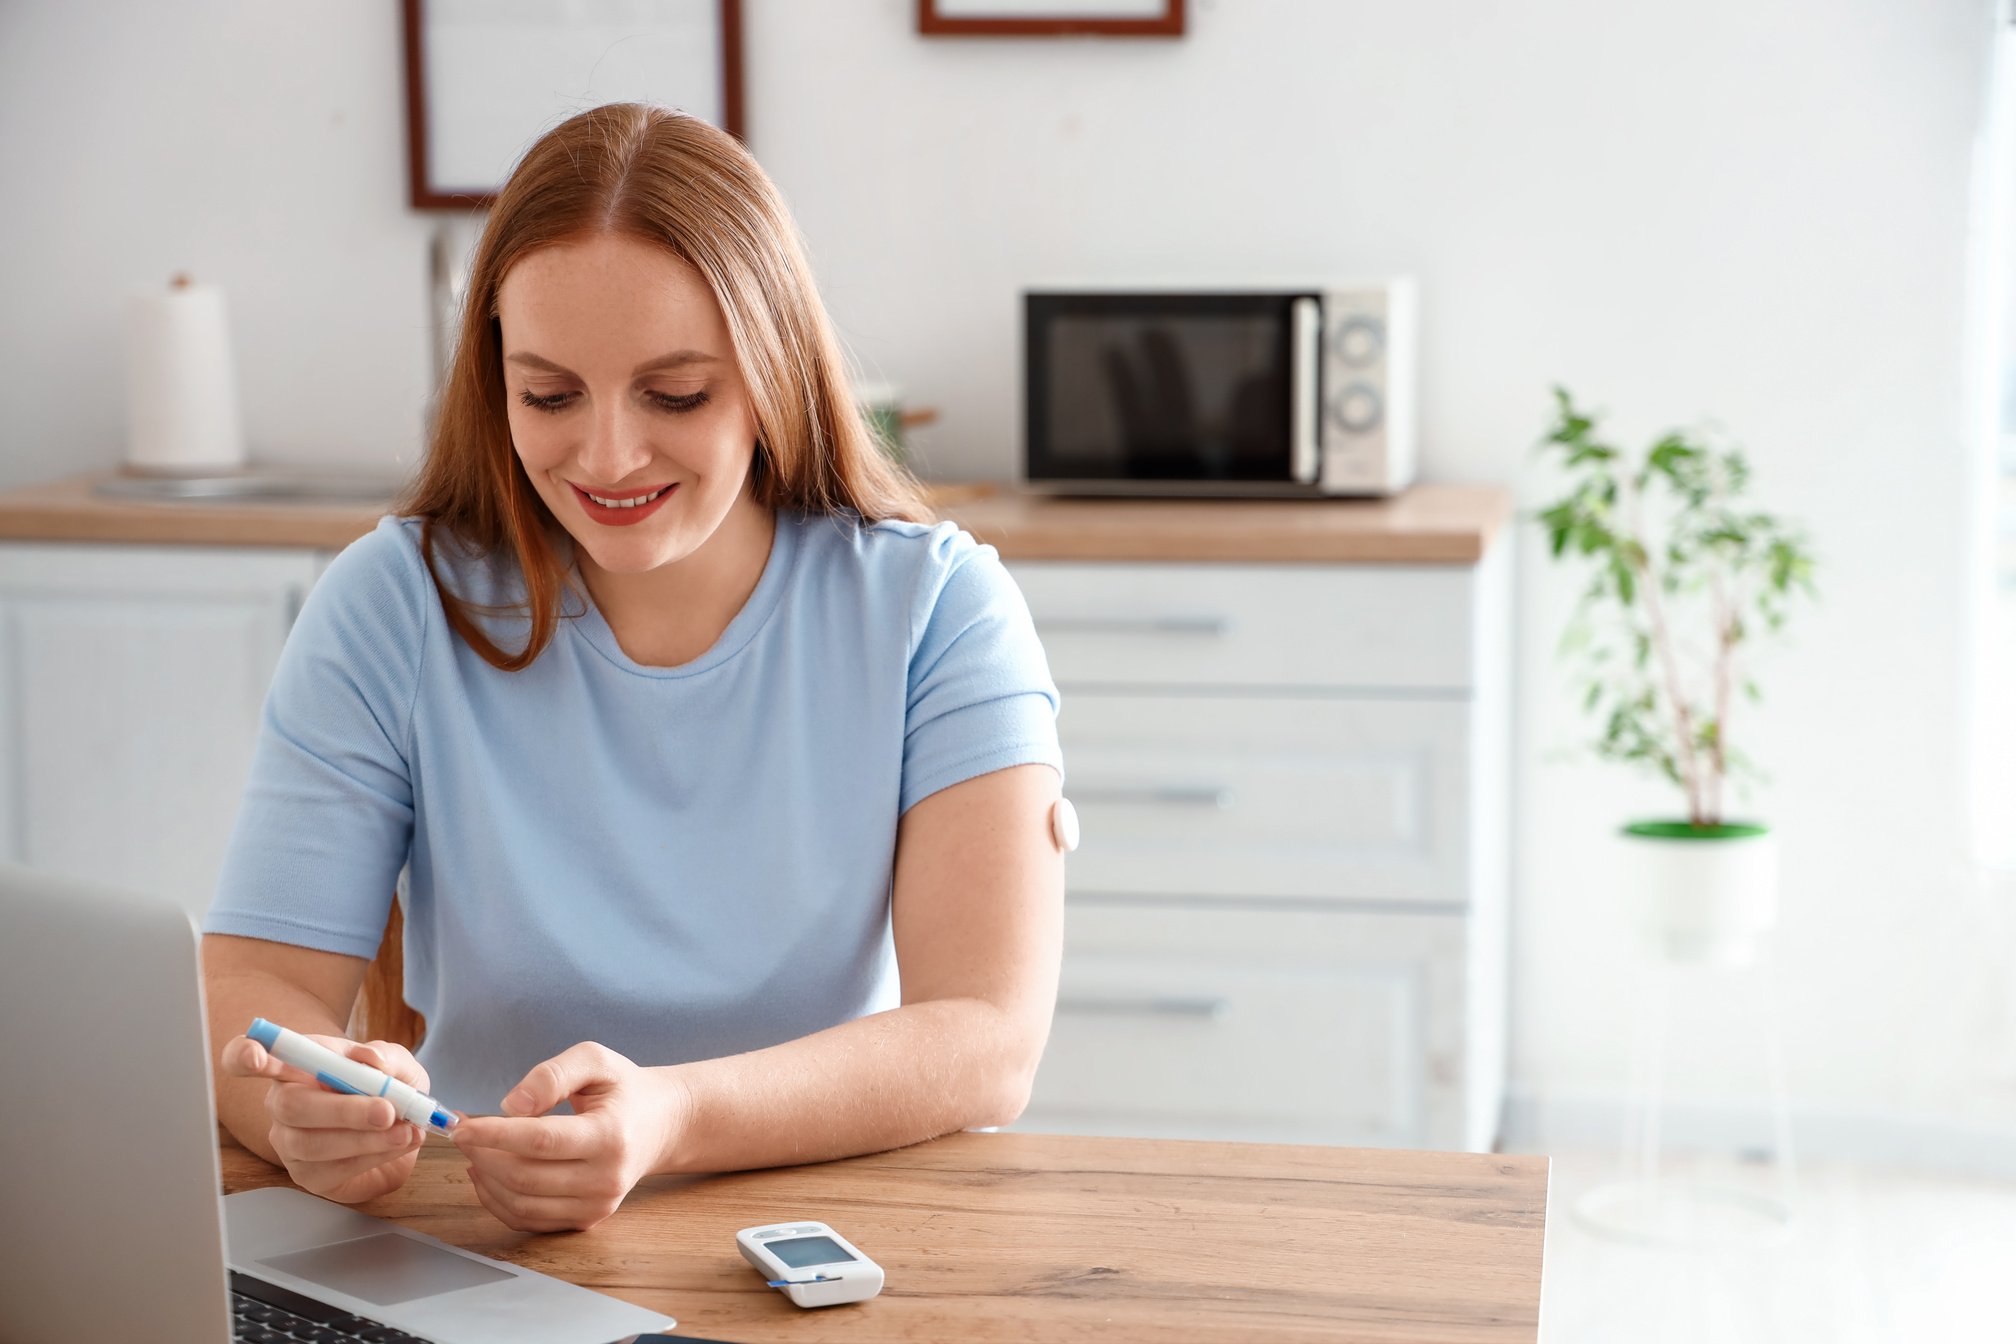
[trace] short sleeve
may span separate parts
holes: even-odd
[[[1042,763],[1064,772],[1056,725],[1060,700],[1025,600],[992,546],[982,544],[949,522],[927,533],[929,554],[912,601],[912,629],[916,631],[910,656],[900,808],[904,811],[932,793],[980,775],[1018,764]]]
[[[391,516],[336,556],[310,592],[286,641],[263,708],[251,769],[203,931],[265,939],[366,958],[375,955],[411,842],[414,814],[409,758],[411,720],[430,609],[431,581],[405,526]]]

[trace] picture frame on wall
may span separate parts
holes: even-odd
[[[487,209],[519,157],[541,134],[586,108],[619,101],[652,101],[690,112],[744,139],[740,0],[628,0],[622,5],[584,6],[572,0],[519,0],[504,6],[490,0],[402,0],[411,206],[417,209]]]
[[[1051,36],[1055,35],[1182,36],[1185,30],[1185,0],[918,0],[918,30],[925,35],[972,36]]]

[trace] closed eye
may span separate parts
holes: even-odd
[[[705,391],[679,396],[652,391],[646,394],[663,409],[676,413],[692,411],[707,403],[710,398]],[[546,396],[536,396],[526,389],[520,393],[521,403],[531,408],[549,413],[557,413],[564,410],[578,394],[573,392],[558,393]]]

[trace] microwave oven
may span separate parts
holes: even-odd
[[[1365,283],[1261,290],[1029,290],[1024,293],[1024,481],[1033,490],[1058,494],[1316,497],[1395,494],[1414,479],[1415,286],[1410,276]]]

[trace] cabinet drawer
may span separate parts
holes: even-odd
[[[1448,915],[1212,910],[1167,906],[1090,906],[1074,902],[1067,912],[1066,943],[1056,1016],[1030,1106],[1016,1128],[1088,1133],[1378,1145],[1450,1141],[1458,1132],[1462,920]]]
[[[1466,566],[1110,565],[1021,562],[1008,566],[1029,606],[1059,686],[1300,687],[1466,691],[1473,685],[1475,569]]]
[[[1455,906],[1468,901],[1468,738],[1472,709],[1461,702],[1121,694],[1081,690],[1064,697],[1059,724],[1069,795],[1081,815],[1083,838],[1066,871],[1073,894],[1106,893],[1445,902]]]

